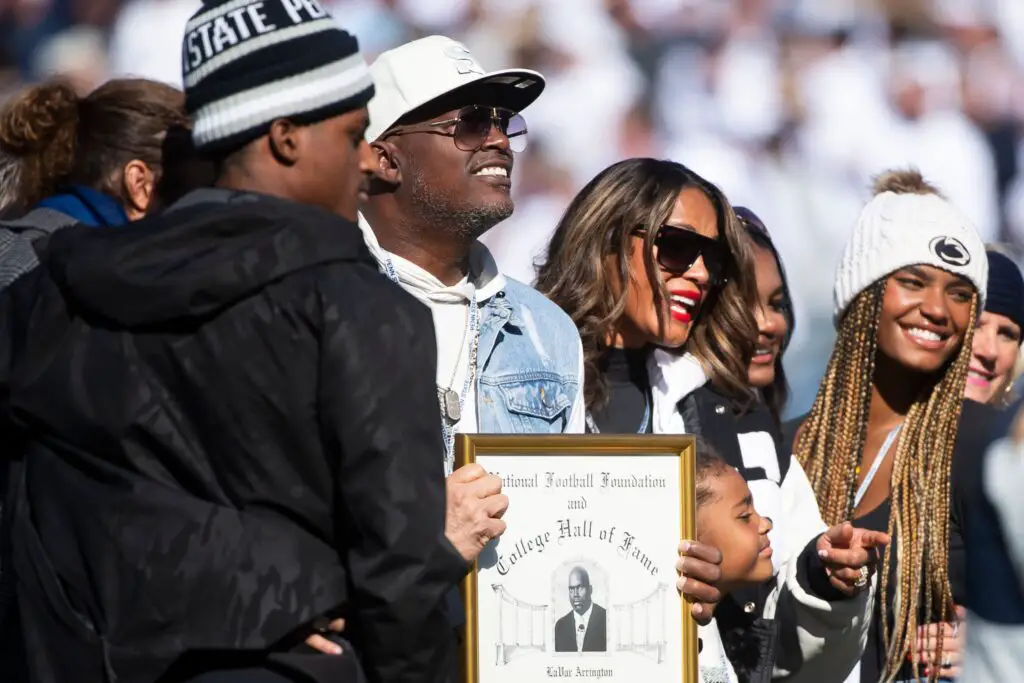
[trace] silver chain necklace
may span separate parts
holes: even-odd
[[[479,340],[479,311],[474,292],[468,303],[467,325],[448,387],[436,386],[441,418],[441,429],[445,449],[444,460],[446,477],[454,471],[454,448],[455,426],[462,419],[463,407],[466,403],[476,375]],[[469,342],[469,357],[466,377],[460,394],[454,390],[454,381],[467,337]],[[392,260],[387,254],[382,254],[382,260],[386,276],[397,285],[402,286]]]

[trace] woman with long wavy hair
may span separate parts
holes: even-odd
[[[795,436],[794,454],[806,470],[827,524],[856,520],[860,526],[889,532],[893,539],[881,562],[878,599],[865,652],[853,680],[867,682],[955,678],[959,671],[960,648],[955,607],[964,590],[950,578],[962,576],[964,562],[959,532],[951,522],[952,465],[977,317],[984,308],[988,268],[984,245],[969,221],[915,171],[886,172],[876,180],[874,197],[865,205],[838,267],[834,293],[837,338],[813,407],[805,417],[787,427]]]
[[[826,530],[803,471],[776,450],[779,434],[769,412],[754,402],[746,373],[757,335],[753,314],[756,299],[750,242],[722,191],[681,164],[653,159],[631,159],[613,165],[594,178],[572,201],[552,237],[546,263],[539,269],[537,287],[569,314],[579,328],[584,350],[588,424],[591,432],[699,434],[748,480],[758,512],[774,520],[772,540],[779,577],[761,588],[734,592],[718,604],[715,614],[719,635],[703,637],[702,662],[715,655],[717,641],[742,680],[769,680],[774,666],[816,681],[837,661],[854,663],[859,655],[859,635],[848,624],[867,609],[865,572],[869,548],[885,540],[884,534],[867,534],[842,525]],[[706,622],[712,614],[707,603],[718,602],[716,563],[724,562],[717,549],[686,540],[680,546],[680,591],[692,601],[694,617]],[[836,627],[828,639],[803,634],[801,652],[772,654],[774,607],[782,586],[794,609],[782,611],[798,630],[804,619]]]

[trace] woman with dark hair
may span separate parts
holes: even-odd
[[[0,212],[8,219],[0,224],[0,289],[35,266],[37,261],[31,242],[75,222],[93,226],[115,226],[140,218],[194,188],[212,183],[212,167],[192,152],[183,92],[166,84],[144,79],[111,80],[82,98],[70,85],[59,79],[25,89],[0,111]]]
[[[888,532],[893,537],[880,566],[879,594],[864,655],[851,680],[865,682],[918,680],[922,672],[931,681],[954,678],[959,674],[961,640],[958,636],[956,606],[963,601],[964,556],[959,524],[952,517],[955,476],[951,476],[977,317],[985,306],[987,275],[986,249],[969,221],[914,170],[883,173],[875,183],[875,195],[863,209],[837,269],[834,295],[837,339],[811,412],[787,427],[795,455],[806,470],[827,524],[855,520],[864,527]]]
[[[757,345],[748,370],[748,380],[770,412],[777,425],[781,424],[781,416],[789,396],[789,389],[785,375],[782,358],[794,331],[795,322],[789,288],[782,261],[762,221],[747,207],[735,207],[736,216],[747,231],[754,245],[754,257],[758,302],[755,308],[755,317],[758,328]]]
[[[626,355],[628,349],[640,349],[643,361],[649,354],[648,339],[664,337],[664,347],[681,348],[690,338],[702,361],[715,370],[723,391],[741,400],[748,398],[745,358],[752,356],[756,327],[747,302],[755,300],[754,280],[745,275],[752,261],[750,247],[722,191],[680,164],[652,159],[631,159],[611,166],[590,182],[571,202],[550,242],[546,263],[538,271],[537,288],[563,307],[577,322],[584,346],[586,399],[595,417],[607,414],[611,420],[625,421],[622,411],[603,411],[610,399],[610,378],[603,369],[610,355]],[[656,264],[656,254],[663,260],[677,256],[691,263]],[[682,277],[692,265],[697,271],[692,279]],[[694,322],[700,310],[707,312],[698,325]],[[616,257],[610,269],[607,258]]]
[[[871,548],[886,537],[841,526],[826,531],[803,471],[776,450],[778,432],[768,411],[755,401],[748,384],[748,368],[757,335],[753,313],[756,297],[750,240],[721,190],[679,163],[652,159],[630,159],[613,165],[594,178],[571,202],[550,243],[547,262],[539,269],[537,287],[570,315],[580,331],[585,355],[585,383],[589,431],[620,433],[698,433],[748,480],[757,510],[774,521],[772,540],[779,577],[761,588],[735,591],[717,605],[715,617],[724,647],[742,680],[769,680],[775,667],[817,681],[836,661],[853,663],[858,658],[860,635],[850,624],[867,611],[866,582],[861,579]],[[693,602],[692,613],[703,622],[712,616],[707,602],[718,602],[716,563],[722,561],[718,550],[687,539],[681,546],[679,590]],[[775,604],[781,598],[793,609],[779,607],[783,631],[801,634],[779,642],[799,642],[802,651],[773,653]],[[823,625],[836,627],[826,640]],[[805,618],[815,625],[803,630]],[[701,635],[717,640],[718,633]]]

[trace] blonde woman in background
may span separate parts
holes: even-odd
[[[975,330],[965,393],[966,398],[979,402],[1004,407],[1012,401],[1014,379],[1017,375],[1024,324],[1024,278],[1015,262],[998,248],[988,246],[987,253],[989,266],[988,283],[988,298]]]

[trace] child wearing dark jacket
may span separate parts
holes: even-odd
[[[757,586],[773,579],[772,549],[768,535],[772,528],[771,519],[760,516],[754,507],[751,491],[743,477],[705,444],[698,442],[696,469],[697,539],[720,549],[722,553],[721,578],[716,585],[723,595],[742,587]],[[721,639],[716,623],[713,619],[710,624],[698,628],[700,642],[699,667],[702,683],[740,683],[737,673],[753,668],[771,670],[771,662],[733,662],[739,653],[728,652]],[[755,648],[757,658],[771,657],[771,652],[761,653],[762,648]]]

